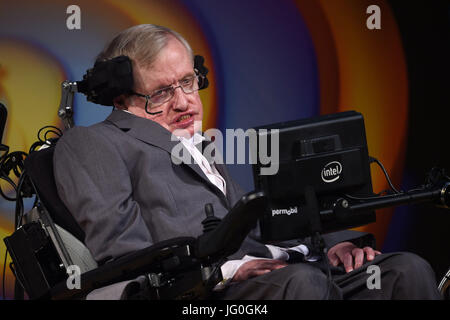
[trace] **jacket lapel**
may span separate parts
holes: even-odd
[[[177,145],[178,141],[171,141],[171,133],[156,122],[143,118],[139,117],[127,112],[119,110],[114,110],[105,121],[111,123],[129,135],[148,144],[153,145],[167,151],[167,152],[171,153],[172,149]]]
[[[192,170],[199,176],[211,187],[216,191],[216,193],[226,201],[227,200],[221,190],[214,185],[203,172],[199,165],[195,163],[189,152],[178,139],[172,141],[172,133],[157,123],[148,119],[142,118],[130,113],[119,110],[113,110],[109,117],[105,121],[106,123],[110,123],[117,127],[127,134],[145,143],[155,146],[164,150],[170,154]],[[187,154],[191,160],[187,163],[175,153],[171,152],[175,148],[179,148],[179,144],[181,145],[183,154]],[[223,170],[218,169],[221,175]],[[228,180],[223,176],[226,181],[228,186]]]

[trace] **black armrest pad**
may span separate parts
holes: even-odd
[[[82,274],[80,278],[80,289],[68,289],[66,282],[62,282],[51,289],[50,296],[53,299],[81,299],[93,290],[115,283],[133,279],[143,274],[150,272],[158,271],[159,263],[162,259],[169,257],[173,254],[183,256],[189,256],[195,243],[195,238],[189,237],[179,237],[160,242],[149,247],[129,254],[107,263],[91,271]]]

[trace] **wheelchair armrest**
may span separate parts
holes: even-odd
[[[87,294],[93,290],[119,282],[134,279],[143,274],[150,273],[173,272],[180,272],[195,267],[199,262],[192,255],[196,239],[191,237],[179,237],[157,243],[147,248],[128,254],[85,273],[81,274],[79,288],[69,289],[67,283],[71,279],[57,284],[50,290],[48,298],[57,300],[64,299],[83,299]]]

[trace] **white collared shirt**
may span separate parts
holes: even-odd
[[[182,137],[178,137],[185,147],[189,152],[193,158],[196,164],[197,163],[211,183],[212,183],[221,190],[226,197],[226,182],[217,170],[214,165],[209,163],[205,156],[200,152],[196,146],[204,141],[206,139],[202,135],[196,132],[193,136],[188,139]],[[133,113],[127,110],[121,110],[128,113],[133,114]]]
[[[200,151],[196,146],[204,141],[205,137],[196,132],[193,136],[188,139],[182,137],[178,137],[184,146],[189,152],[196,163],[197,163],[211,183],[212,183],[221,190],[226,197],[226,182],[220,174],[216,168],[214,164],[210,164],[204,155]]]

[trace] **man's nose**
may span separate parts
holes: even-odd
[[[187,96],[184,92],[181,87],[178,87],[174,89],[173,106],[174,109],[177,110],[183,111],[187,109],[188,107],[188,100]]]

